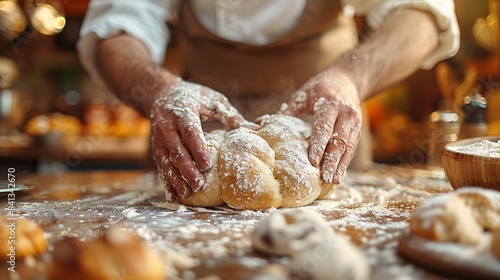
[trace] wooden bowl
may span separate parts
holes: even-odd
[[[487,137],[482,137],[459,140],[445,146],[442,155],[442,162],[445,173],[451,185],[455,189],[470,186],[476,186],[500,191],[500,156],[496,156],[491,154],[484,156],[484,152],[474,151],[463,151],[463,147],[485,140],[495,142],[500,141],[500,136],[491,136]]]

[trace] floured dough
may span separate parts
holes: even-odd
[[[256,251],[270,255],[283,255],[292,257],[291,273],[300,279],[315,279],[319,280],[326,279],[332,280],[343,279],[363,280],[369,278],[370,268],[367,260],[362,251],[355,246],[343,235],[335,234],[320,214],[314,211],[300,208],[277,210],[272,212],[266,217],[259,221],[252,233],[252,246]]]
[[[432,240],[446,242],[455,242],[476,245],[482,241],[484,231],[494,229],[500,227],[500,193],[495,191],[482,188],[471,187],[459,189],[450,193],[434,196],[415,209],[410,220],[410,232],[415,235]]]
[[[180,203],[192,206],[216,206],[225,203],[230,207],[236,209],[263,209],[283,207],[293,207],[307,205],[319,198],[325,197],[333,191],[335,184],[327,184],[322,181],[319,168],[311,165],[307,154],[308,140],[311,134],[311,125],[297,118],[283,115],[268,115],[261,117],[260,129],[252,130],[243,127],[230,131],[215,130],[206,135],[213,160],[213,168],[205,174],[205,184],[202,190],[188,198],[179,198]]]
[[[292,273],[300,279],[327,280],[365,280],[370,278],[370,267],[367,259],[360,249],[347,240],[345,236],[333,235],[322,242],[317,242],[310,244],[310,246],[293,256],[292,263]]]
[[[260,220],[253,231],[252,238],[252,244],[255,250],[264,253],[274,255],[291,255],[295,252],[307,247],[308,244],[332,234],[331,228],[324,220],[320,214],[314,211],[302,209],[289,209],[282,211],[273,211],[264,219]]]

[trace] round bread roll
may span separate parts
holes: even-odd
[[[9,220],[6,215],[0,215],[0,240],[0,260],[5,260],[9,261],[12,257],[15,259],[21,259],[30,256],[38,255],[46,251],[48,246],[47,241],[42,228],[34,222],[25,218],[19,218],[15,220]]]
[[[188,198],[179,198],[180,203],[191,206],[217,206],[225,203],[230,207],[236,209],[248,209],[252,210],[285,207],[294,207],[307,205],[319,198],[324,198],[334,190],[335,184],[327,184],[322,181],[319,168],[314,166],[309,162],[307,150],[308,146],[308,140],[311,134],[311,125],[295,117],[280,115],[266,115],[261,118],[260,128],[252,130],[243,127],[230,131],[216,130],[206,134],[207,141],[212,157],[212,169],[205,174],[205,184],[202,189]]]
[[[483,238],[483,234],[485,230],[491,230],[500,227],[500,193],[496,191],[482,188],[472,187],[459,189],[445,194],[435,196],[426,201],[416,208],[412,214],[410,221],[410,233],[431,240],[446,242],[455,242],[476,245],[480,243]]]
[[[81,280],[88,279],[102,280],[113,279],[142,279],[155,280],[166,279],[166,271],[164,263],[160,255],[155,251],[149,248],[139,237],[132,233],[121,229],[117,227],[113,227],[106,230],[103,236],[89,241],[81,241],[74,237],[67,237],[56,243],[52,255],[52,260],[49,269],[49,277],[54,280],[63,279]]]

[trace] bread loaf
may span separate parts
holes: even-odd
[[[261,118],[260,128],[252,130],[243,127],[230,131],[215,130],[206,135],[212,158],[213,168],[205,174],[205,184],[202,189],[188,198],[179,198],[180,203],[192,206],[216,206],[225,203],[230,207],[236,209],[262,209],[284,207],[296,207],[310,204],[315,200],[327,196],[334,188],[335,184],[327,184],[322,181],[319,168],[313,166],[309,161],[307,152],[308,140],[311,134],[311,125],[295,117],[280,115],[266,115]]]
[[[481,188],[469,187],[456,190],[449,193],[435,196],[425,202],[415,209],[410,220],[410,232],[415,235],[432,240],[446,242],[454,242],[475,245],[479,244],[483,238],[483,234],[485,230],[492,230],[500,227],[500,193],[496,191]]]

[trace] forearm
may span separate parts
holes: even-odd
[[[405,78],[419,68],[423,59],[427,57],[439,45],[439,32],[432,16],[422,11],[411,9],[401,9],[388,16],[384,25],[359,46],[341,56],[332,66],[330,70],[341,70],[352,78],[361,99],[365,99],[386,87]]]
[[[126,34],[123,34],[112,38],[101,41],[98,46],[98,66],[102,77],[106,84],[120,99],[124,100],[147,116],[150,114],[154,101],[158,98],[160,93],[168,89],[177,81],[178,77],[165,69],[155,64],[145,45],[138,40]]]

